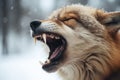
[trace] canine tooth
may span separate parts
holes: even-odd
[[[42,34],[43,39],[46,45],[46,34]]]

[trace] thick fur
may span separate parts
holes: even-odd
[[[67,47],[64,53],[63,52],[64,57],[61,60],[59,64],[55,67],[58,72],[63,78],[63,80],[113,80],[118,80],[114,78],[112,76],[112,72],[113,74],[117,72],[119,75],[120,63],[120,12],[107,12],[93,8],[80,5],[76,4],[78,5],[72,5],[61,8],[55,11],[49,16],[48,20],[43,20],[41,21],[42,23],[40,27],[40,29],[43,29],[47,31],[57,33],[61,35],[66,39],[67,43]]]

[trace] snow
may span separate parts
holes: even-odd
[[[50,0],[47,2],[44,0],[40,0],[40,7],[44,7],[41,9],[45,12],[48,12],[52,10],[54,6],[54,0]]]
[[[114,0],[109,0],[109,2],[114,3],[116,1]]]
[[[44,61],[46,53],[45,49],[36,44],[36,45],[33,46],[36,48],[30,49],[25,53],[23,53],[15,55],[15,54],[13,55],[0,57],[0,80],[61,80],[58,78],[60,77],[55,74],[57,73],[48,73],[43,70],[42,70],[41,66],[39,62],[40,60]],[[43,47],[45,45],[41,43],[40,43]]]
[[[99,7],[103,4],[101,4],[101,0],[88,0],[88,5],[90,5],[93,7]],[[92,4],[93,5],[91,5],[91,4]]]

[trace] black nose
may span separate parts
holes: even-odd
[[[31,29],[34,31],[37,29],[35,28],[38,28],[40,26],[41,22],[39,21],[32,21],[30,24]]]

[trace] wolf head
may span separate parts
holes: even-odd
[[[50,49],[48,60],[44,63],[42,68],[46,71],[49,72],[53,72],[57,70],[61,73],[62,76],[67,75],[69,76],[69,80],[75,80],[73,79],[80,80],[100,80],[104,78],[106,76],[112,71],[120,67],[120,12],[104,12],[104,11],[93,8],[80,5],[71,5],[63,8],[61,8],[55,11],[51,14],[47,20],[34,21],[30,24],[33,32],[33,36],[34,38],[44,42],[46,44],[47,44]]]

